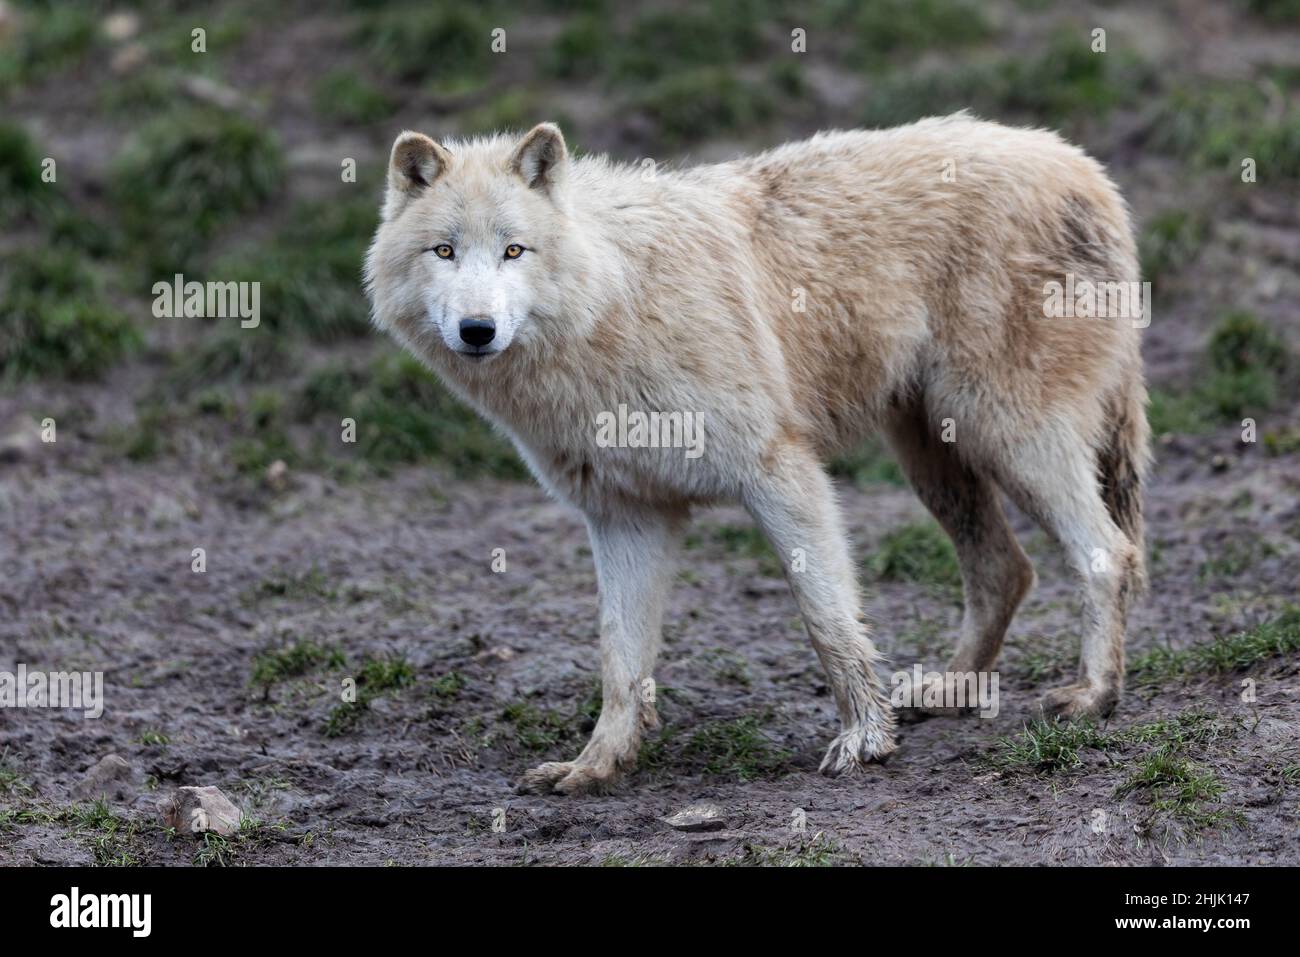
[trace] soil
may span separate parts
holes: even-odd
[[[105,671],[105,714],[95,722],[58,710],[5,711],[0,747],[33,791],[0,797],[0,807],[68,805],[87,770],[108,752],[125,757],[136,777],[114,810],[142,824],[127,846],[144,863],[187,863],[196,846],[153,827],[158,801],[178,785],[217,785],[265,825],[237,851],[247,863],[594,863],[614,860],[717,861],[833,848],[832,858],[875,863],[1295,863],[1296,790],[1279,771],[1297,762],[1300,690],[1293,663],[1254,669],[1258,700],[1242,702],[1240,676],[1128,693],[1110,723],[1121,729],[1192,709],[1209,711],[1232,725],[1231,736],[1197,757],[1227,785],[1223,803],[1242,812],[1238,824],[1187,835],[1136,798],[1116,798],[1123,757],[1096,752],[1081,770],[1049,776],[1005,774],[987,765],[1001,736],[1017,734],[1044,688],[1062,681],[1074,662],[1078,608],[1058,557],[1024,521],[1016,522],[1039,567],[1040,583],[1013,627],[1002,667],[1001,710],[995,718],[943,717],[903,726],[899,751],[886,764],[845,780],[822,777],[815,768],[835,727],[832,703],[784,582],[765,574],[761,560],[733,556],[707,536],[688,553],[672,601],[658,681],[670,743],[666,759],[608,796],[573,798],[515,795],[515,779],[538,760],[571,758],[590,724],[579,716],[596,678],[595,583],[584,531],[577,517],[527,484],[446,482],[422,468],[364,484],[339,486],[307,476],[259,507],[210,492],[203,477],[176,468],[123,466],[96,476],[79,470],[75,438],[53,461],[6,470],[1,635],[13,661]],[[1217,473],[1197,454],[1163,454],[1149,499],[1150,524],[1160,545],[1151,594],[1133,613],[1131,649],[1186,645],[1251,622],[1262,605],[1254,596],[1283,594],[1294,587],[1294,550],[1256,565],[1227,601],[1197,582],[1197,567],[1228,535],[1261,534],[1296,519],[1294,462],[1245,458]],[[414,668],[415,683],[375,699],[351,731],[333,738],[323,732],[343,672],[319,669],[263,692],[250,685],[254,655],[295,635],[341,649],[349,661],[403,655]],[[869,605],[882,643],[899,666],[938,666],[961,614],[952,594],[908,583],[875,587]],[[707,722],[761,715],[763,733],[790,757],[752,781],[707,771],[672,743]],[[85,835],[61,823],[23,825],[0,833],[0,863],[83,863],[93,859]],[[851,532],[866,554],[881,531],[923,514],[909,490],[844,491]],[[520,700],[562,716],[561,740],[532,751],[501,715]],[[724,809],[725,830],[679,833],[661,819],[702,800]],[[1034,681],[1025,656],[1046,649],[1059,674]],[[1228,515],[1222,506],[1245,490],[1271,506]],[[432,683],[453,670],[465,679],[458,695],[439,697]],[[723,509],[703,515],[700,525],[744,523],[741,513]],[[506,732],[487,746],[471,731],[477,723]],[[207,572],[190,571],[194,547],[206,549]],[[505,549],[506,571],[490,570],[497,548]],[[497,808],[504,809],[504,833],[490,829]],[[170,743],[144,744],[154,730]],[[1099,808],[1108,826],[1092,829]]]

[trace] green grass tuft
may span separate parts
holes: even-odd
[[[268,129],[242,117],[207,109],[192,109],[165,115],[146,124],[115,159],[109,189],[126,231],[147,250],[146,268],[164,274],[184,268],[218,228],[267,204],[281,192],[285,174],[280,148]]]
[[[1245,671],[1264,661],[1292,656],[1300,651],[1300,606],[1290,605],[1279,615],[1250,629],[1177,650],[1157,648],[1133,658],[1128,666],[1128,675],[1131,680],[1144,684],[1156,684],[1170,679],[1203,675],[1222,675]]]
[[[770,716],[763,714],[709,722],[695,730],[685,744],[682,754],[687,761],[699,764],[705,774],[731,778],[740,782],[782,775],[787,769],[791,755],[788,750],[775,744],[763,729],[763,723]]]
[[[108,303],[97,279],[74,250],[60,247],[38,247],[10,252],[0,263],[0,314],[5,317],[0,327],[0,377],[13,378],[49,376],[73,379],[98,378],[113,363],[140,344],[140,336],[129,318]]]
[[[267,687],[307,673],[322,665],[332,669],[343,668],[346,664],[343,654],[339,649],[324,646],[312,640],[298,640],[293,643],[279,648],[268,649],[258,653],[254,658],[250,682],[255,685]]]
[[[879,579],[885,581],[908,581],[950,587],[960,586],[961,582],[960,572],[954,547],[948,537],[935,522],[920,522],[906,525],[885,535],[869,561],[870,570]]]

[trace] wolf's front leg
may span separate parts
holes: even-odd
[[[525,773],[519,785],[522,791],[575,794],[607,788],[635,764],[643,728],[657,726],[651,679],[661,637],[661,622],[674,558],[687,517],[685,511],[638,510],[613,516],[587,519],[600,593],[600,645],[602,672],[602,709],[589,743],[573,762],[548,762]]]
[[[894,714],[875,669],[880,660],[861,613],[857,582],[846,536],[842,528],[832,486],[816,458],[794,442],[772,449],[762,470],[753,477],[745,494],[746,505],[777,551],[835,699],[842,729],[827,751],[820,770],[834,774],[852,770],[868,761],[884,758],[895,749]]]

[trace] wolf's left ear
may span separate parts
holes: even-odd
[[[452,159],[446,149],[425,135],[406,130],[396,139],[391,153],[388,175],[388,188],[383,217],[386,221],[395,217],[408,202],[429,186],[445,172]]]
[[[549,192],[553,190],[561,180],[567,163],[567,148],[562,134],[558,127],[551,123],[542,123],[533,128],[520,142],[511,156],[510,169],[521,177],[529,187]]]

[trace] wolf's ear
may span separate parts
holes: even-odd
[[[388,188],[383,219],[388,220],[396,216],[407,203],[430,185],[446,171],[451,159],[450,154],[440,145],[425,135],[406,130],[396,140],[392,149],[388,174]]]
[[[551,123],[541,123],[526,134],[515,149],[510,160],[510,169],[522,178],[529,187],[551,192],[561,181],[568,157],[567,148],[562,134],[558,127]]]

